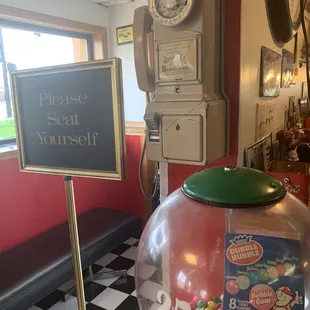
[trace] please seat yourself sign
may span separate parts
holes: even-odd
[[[21,170],[35,172],[117,179],[122,179],[124,174],[124,130],[123,101],[121,75],[121,64],[119,58],[99,61],[13,72],[11,76],[13,91],[18,147]]]

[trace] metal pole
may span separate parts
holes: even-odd
[[[76,286],[76,292],[78,303],[78,310],[86,310],[83,277],[81,263],[80,250],[79,241],[77,220],[75,204],[74,193],[74,189],[73,184],[72,177],[66,175],[64,178],[66,198],[67,210],[70,235],[71,247],[73,263],[75,280]]]

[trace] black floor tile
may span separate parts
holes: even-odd
[[[103,269],[103,267],[99,265],[95,264],[92,264],[92,270],[94,274],[97,273],[102,269]]]
[[[103,267],[99,265],[93,264],[92,265],[92,270],[93,274],[94,274],[98,273],[102,268],[103,270]],[[84,269],[83,272],[83,277],[84,279],[88,277],[89,275],[89,269],[87,268],[88,269]]]
[[[117,310],[139,310],[138,301],[137,303],[137,298],[132,296],[128,296],[116,309]]]
[[[58,290],[55,291],[46,297],[36,304],[36,306],[44,310],[48,310],[50,308],[59,301],[63,299],[64,293]]]
[[[113,250],[110,252],[117,255],[121,255],[122,254],[132,246],[127,244],[126,244],[122,243],[124,244],[121,244]]]
[[[90,303],[86,305],[86,310],[107,310],[96,305]]]
[[[129,270],[135,263],[135,261],[127,258],[121,257],[117,257],[117,258],[107,265],[106,268],[108,268],[114,270],[121,270],[125,269]]]
[[[118,279],[110,285],[110,288],[129,294],[131,294],[134,292],[135,288],[135,284],[134,277],[128,275],[127,277],[122,277]]]
[[[106,287],[100,284],[94,282],[90,282],[85,285],[84,284],[85,300],[88,302],[90,302],[94,299],[102,292],[106,289]],[[76,292],[74,292],[73,296],[76,296]]]

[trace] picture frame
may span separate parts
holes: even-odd
[[[123,180],[126,172],[125,159],[125,132],[121,61],[119,58],[93,61],[16,71],[10,73],[13,103],[15,114],[18,153],[20,170],[27,172],[117,180]],[[70,123],[58,124],[58,118],[55,118],[55,125],[51,126],[50,116],[59,114],[55,110],[61,104],[62,113],[71,119]],[[80,94],[73,105],[68,94],[63,95],[62,90],[64,83],[73,94]],[[55,106],[52,97],[59,101]],[[51,95],[59,93],[59,96]]]
[[[302,82],[302,96],[300,97],[304,98],[308,98],[308,87],[307,82]]]
[[[301,116],[299,117],[305,118],[309,117],[309,103],[308,98],[299,98],[298,101],[298,107],[299,111],[298,116]]]
[[[244,166],[248,168],[251,168],[262,171],[267,171],[273,160],[273,149],[272,144],[273,146],[272,137],[272,132],[264,137],[252,144],[245,148],[244,153]]]
[[[260,89],[260,97],[277,97],[280,95],[281,77],[281,55],[270,49],[266,47],[262,46],[261,51],[261,66]]]
[[[133,25],[127,25],[125,26],[124,26],[116,28],[117,44],[118,45],[120,45],[129,44],[133,42]]]
[[[281,88],[290,88],[293,83],[294,67],[294,54],[285,49],[283,49],[282,52],[282,63],[281,82]]]

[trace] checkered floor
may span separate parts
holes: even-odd
[[[93,264],[93,272],[96,273],[100,271],[119,270],[128,269],[128,277],[120,277],[98,280],[89,283],[85,285],[86,310],[137,310],[139,309],[135,293],[134,274],[134,268],[137,251],[138,239],[131,238],[122,244]],[[78,310],[77,298],[73,296],[66,302],[62,301],[65,292],[73,286],[74,280],[72,279],[60,287],[55,291],[32,307],[28,310]]]

